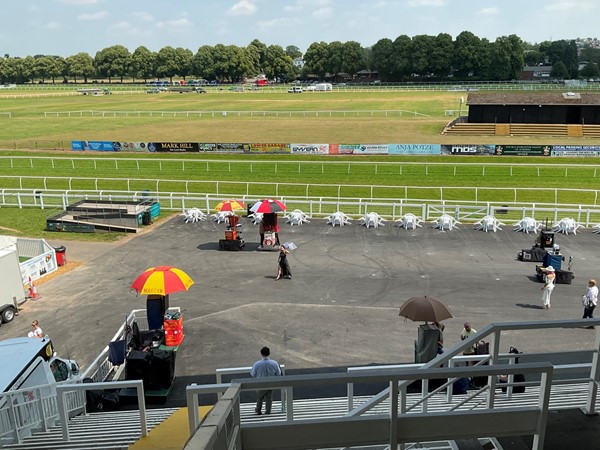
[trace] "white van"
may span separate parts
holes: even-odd
[[[320,83],[315,85],[315,91],[332,91],[332,84],[330,83]]]
[[[288,88],[288,93],[302,93],[303,91],[302,87],[300,86],[292,86],[289,90]]]

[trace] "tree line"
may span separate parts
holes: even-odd
[[[139,81],[178,77],[184,79],[192,77],[223,82],[239,82],[259,74],[283,82],[314,77],[321,79],[338,75],[354,80],[364,69],[366,74],[377,73],[380,80],[387,82],[402,82],[426,78],[432,80],[490,80],[499,81],[516,79],[525,65],[553,65],[553,78],[599,77],[600,49],[584,48],[579,55],[575,41],[562,40],[528,44],[516,35],[502,36],[492,42],[465,30],[454,39],[448,34],[407,36],[402,34],[394,40],[385,38],[366,48],[356,41],[313,42],[304,54],[295,46],[267,45],[256,39],[245,47],[219,44],[214,46],[202,45],[195,53],[187,48],[166,46],[155,53],[142,45],[131,52],[123,45],[114,45],[98,51],[94,57],[84,51],[67,57],[48,55],[14,57],[7,55],[0,59],[0,83],[53,82],[87,82],[97,79]],[[295,67],[293,60],[301,56],[305,65],[301,68]],[[579,67],[580,60],[588,63],[580,74]]]

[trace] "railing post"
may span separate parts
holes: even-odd
[[[587,415],[594,415],[598,414],[595,409],[595,405],[598,391],[598,384],[600,380],[600,360],[599,356],[600,348],[600,329],[596,326],[596,336],[592,361],[589,386],[585,409],[583,412]]]
[[[397,442],[398,438],[397,431],[398,416],[399,412],[398,407],[399,400],[398,399],[399,395],[398,380],[391,380],[389,389],[390,407],[389,413],[390,415],[390,421],[389,444],[389,449],[397,449]]]
[[[186,390],[186,403],[188,406],[188,421],[189,435],[192,436],[196,428],[199,423],[199,416],[198,411],[199,407],[198,396],[196,393],[192,393],[189,388],[194,388],[196,385],[196,383],[192,383]]]
[[[547,421],[548,409],[552,380],[552,372],[545,371],[541,373],[540,388],[540,393],[538,405],[540,413],[538,421],[536,433],[533,437],[532,450],[543,450],[544,444]]]
[[[147,422],[146,413],[145,398],[144,394],[143,381],[139,379],[139,383],[136,386],[138,402],[138,406],[140,414],[140,418],[141,434],[143,436],[147,436],[148,434]]]
[[[66,405],[64,401],[64,388],[61,386],[57,386],[56,390],[57,396],[57,407],[60,419],[63,441],[68,442],[70,440],[68,424],[68,415]]]

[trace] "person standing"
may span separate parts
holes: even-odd
[[[592,319],[594,310],[597,305],[598,297],[599,289],[598,291],[597,283],[595,279],[590,279],[588,282],[587,292],[583,297],[583,307],[584,305],[583,319],[589,318]],[[593,328],[592,326],[588,328]]]
[[[261,250],[263,249],[264,240],[265,232],[265,228],[264,219],[260,219],[262,220],[259,223],[259,227],[260,243],[258,249]]]
[[[290,268],[289,263],[287,259],[287,254],[288,256],[289,252],[283,245],[280,248],[278,260],[278,268],[277,273],[276,280],[279,280],[282,276],[288,279],[292,277]]]
[[[33,338],[42,338],[44,337],[43,332],[39,324],[38,320],[33,320],[31,324],[31,325],[33,329],[28,333],[28,337]]]
[[[545,285],[541,288],[542,292],[542,300],[544,309],[550,309],[551,305],[550,301],[552,292],[555,286],[554,284],[556,275],[555,276],[555,271],[552,266],[548,266],[545,270],[545,279],[544,277]]]
[[[262,358],[254,363],[250,373],[252,377],[256,378],[278,376],[282,375],[281,369],[277,361],[270,359],[270,349],[265,346],[260,351]],[[255,409],[255,412],[258,416],[262,414],[263,400],[265,404],[265,414],[270,414],[272,406],[272,395],[273,389],[269,390],[257,390],[257,401]]]
[[[474,329],[469,322],[464,322],[464,328],[461,333],[461,340],[465,340],[476,334],[477,330]],[[476,346],[475,344],[474,344],[463,350],[463,355],[468,356],[474,355]],[[469,363],[467,360],[467,366]]]
[[[443,323],[439,322],[433,322],[433,324],[439,331],[438,341],[437,352],[438,354],[442,354],[444,351],[443,346],[444,348],[444,338],[443,333],[445,329],[445,325]]]

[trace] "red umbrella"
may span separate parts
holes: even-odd
[[[188,290],[190,286],[194,284],[193,280],[183,271],[177,268],[170,266],[158,266],[160,267],[149,268],[136,279],[130,287],[142,295],[160,295],[165,296],[171,293],[184,290]]]
[[[251,211],[255,213],[273,213],[281,211],[284,211],[288,208],[281,201],[273,199],[265,199],[258,202],[252,206]]]

